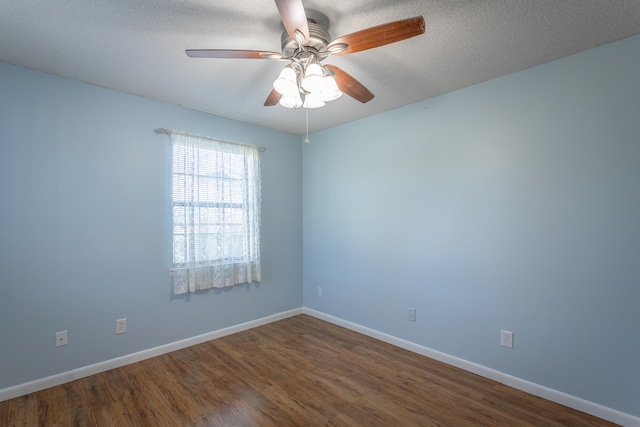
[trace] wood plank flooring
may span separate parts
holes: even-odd
[[[5,426],[305,426],[608,426],[613,424],[359,334],[305,315],[300,315],[48,389],[0,403],[0,425]]]

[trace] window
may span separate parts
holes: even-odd
[[[172,198],[173,220],[173,268],[172,272],[174,295],[217,287],[221,287],[261,280],[260,257],[260,195],[261,185],[258,147],[227,142],[170,131],[172,143]]]

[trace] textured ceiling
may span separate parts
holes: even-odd
[[[301,135],[305,133],[305,111],[262,106],[284,63],[270,60],[188,58],[184,49],[218,48],[280,51],[280,39],[283,29],[274,0],[221,1],[217,0],[0,0],[0,61],[6,62],[81,81]],[[370,0],[303,0],[309,14],[328,18],[330,35],[334,38],[377,25],[422,14],[426,22],[426,34],[405,41],[349,55],[329,57],[325,62],[336,65],[355,77],[376,95],[370,103],[362,104],[346,96],[309,113],[310,132],[316,131],[368,116],[540,64],[636,34],[640,33],[640,0],[420,0],[398,1]]]

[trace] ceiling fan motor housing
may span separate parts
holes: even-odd
[[[331,40],[330,35],[327,30],[310,19],[308,19],[309,39],[305,46],[312,48],[319,52],[324,52]],[[293,56],[299,48],[298,43],[290,37],[286,30],[282,35],[281,40],[282,52],[285,58],[289,58]]]

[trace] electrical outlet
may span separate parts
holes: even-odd
[[[415,322],[416,320],[416,310],[412,308],[409,308],[408,311],[409,315],[408,317],[409,321]]]
[[[117,319],[116,322],[116,334],[122,334],[127,332],[127,318],[122,318],[124,319]]]
[[[55,345],[57,347],[66,346],[68,342],[67,339],[67,332],[66,330],[64,331],[56,332],[55,337],[56,338]]]
[[[501,330],[501,346],[512,349],[513,347],[513,332],[505,331],[506,330]]]
[[[317,293],[318,297],[322,297],[323,292],[322,287],[318,287],[317,289]]]

